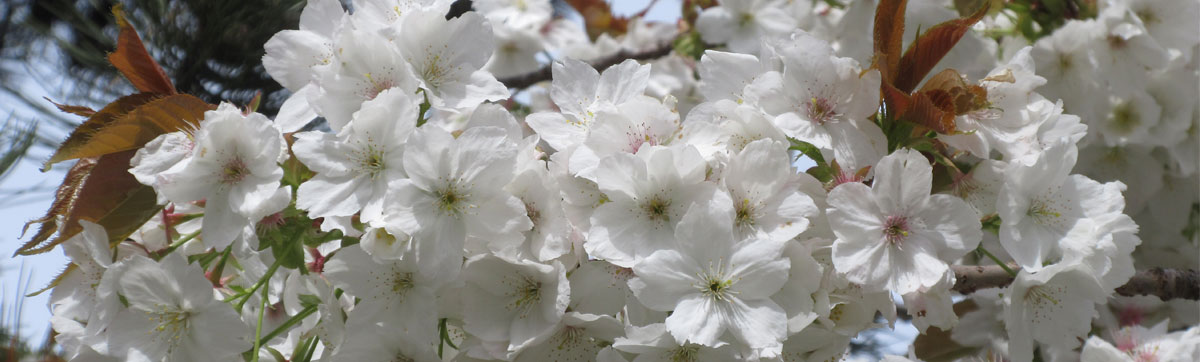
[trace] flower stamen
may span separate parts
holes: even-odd
[[[890,244],[899,247],[910,234],[910,229],[907,217],[901,216],[888,216],[884,224],[884,236],[886,241]]]
[[[717,301],[723,301],[740,293],[730,289],[737,280],[728,278],[723,260],[719,260],[714,263],[711,261],[705,271],[703,271],[697,274],[699,281],[693,286],[699,289],[703,295],[707,296]]]
[[[651,221],[666,221],[670,218],[668,213],[671,203],[671,199],[666,199],[658,195],[655,195],[641,206]]]

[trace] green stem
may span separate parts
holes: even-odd
[[[420,127],[429,120],[425,117],[427,112],[431,107],[431,104],[428,99],[428,94],[422,89],[417,90],[422,93],[424,101],[419,107],[419,112],[417,122],[417,126]]]
[[[296,361],[301,362],[307,362],[311,361],[312,357],[315,353],[315,349],[320,342],[316,337],[312,337],[303,354],[302,358],[301,358]]]
[[[439,337],[438,352],[438,356],[441,357],[443,353],[444,345],[448,345],[455,349],[459,349],[451,340],[448,333],[447,318],[441,318],[439,321]]]
[[[284,323],[261,338],[260,341],[268,341],[287,331],[291,327],[301,322],[306,317],[317,311],[317,305],[310,305],[285,322]]]
[[[236,310],[240,311],[244,305],[253,294],[269,280],[280,266],[280,260],[277,259],[269,268],[262,278],[249,290],[245,292],[244,296],[235,305]],[[237,297],[233,298],[237,300]]]
[[[261,295],[260,309],[258,316],[255,334],[255,340],[252,352],[251,362],[258,362],[259,356],[258,352],[262,345],[262,340],[261,338],[263,321],[265,313],[267,307],[268,293],[269,288],[263,288]],[[265,279],[269,281],[269,277]]]
[[[1010,275],[1014,277],[1017,277],[1017,272],[1012,269],[1008,266],[1001,260],[993,254],[986,249],[981,246],[976,249],[978,250],[998,265]]]
[[[230,254],[232,245],[229,245],[222,253],[221,258],[214,267],[209,276],[209,280],[212,285],[216,286],[221,285],[220,281],[223,270]]]
[[[165,255],[169,254],[174,251],[185,243],[193,239],[200,234],[200,230],[192,233],[185,235],[178,240],[169,245],[165,250],[160,253],[160,255]]]

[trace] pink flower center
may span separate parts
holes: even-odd
[[[888,216],[884,224],[884,237],[891,245],[900,245],[909,235],[910,230],[909,227],[907,217],[901,216]]]
[[[1136,362],[1158,362],[1159,360],[1155,350],[1142,349],[1135,352],[1133,356]]]
[[[807,105],[807,115],[810,120],[818,124],[823,124],[831,120],[838,115],[835,110],[836,104],[827,98],[821,97],[813,97]]]
[[[648,133],[634,133],[630,132],[626,134],[627,136],[627,141],[631,153],[637,153],[642,146],[648,145],[652,146],[657,145],[657,140],[649,135]]]
[[[226,163],[221,176],[221,183],[228,185],[237,183],[244,179],[250,172],[244,161],[240,158],[233,158]]]
[[[376,80],[370,73],[364,75],[369,83],[364,95],[367,100],[371,100],[377,97],[378,94],[397,85],[393,80],[386,78]]]
[[[863,182],[864,178],[860,174],[846,170],[838,170],[833,177],[826,188],[826,190],[831,190],[842,184],[849,183],[856,183]]]
[[[1144,316],[1140,308],[1133,306],[1127,306],[1121,310],[1118,316],[1120,325],[1123,326],[1140,325]]]

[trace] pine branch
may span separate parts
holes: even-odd
[[[641,60],[648,60],[660,58],[666,56],[672,52],[673,48],[673,42],[666,42],[651,49],[642,51],[631,51],[624,48],[617,53],[612,55],[591,63],[594,69],[602,72],[609,67],[620,63],[628,59]],[[514,89],[523,89],[542,81],[550,80],[552,76],[552,65],[547,65],[536,71],[516,76],[499,79],[507,88]]]
[[[1193,269],[1175,269],[1154,268],[1139,271],[1124,285],[1116,289],[1116,294],[1124,296],[1153,295],[1163,300],[1178,299],[1200,300],[1200,272]],[[964,294],[969,294],[981,289],[996,287],[1003,287],[1011,284],[1014,278],[997,265],[987,266],[952,266],[956,276],[956,282],[952,290]]]

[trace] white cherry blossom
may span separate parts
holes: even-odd
[[[735,52],[752,54],[757,52],[763,39],[782,36],[795,28],[796,20],[781,8],[781,1],[773,0],[732,0],[723,2],[718,6],[705,9],[696,20],[696,27],[706,42],[725,45]]]
[[[418,106],[413,98],[398,89],[389,89],[382,92],[375,98],[364,103],[353,119],[338,135],[317,131],[296,134],[292,149],[298,159],[318,175],[301,185],[297,193],[296,207],[309,211],[310,217],[349,216],[361,211],[363,220],[369,222],[381,219],[384,199],[389,181],[404,178],[403,161],[404,142],[416,126]]]
[[[884,158],[875,168],[876,176],[871,188],[859,183],[842,184],[830,191],[828,217],[837,239],[833,245],[833,266],[851,282],[863,284],[865,288],[878,290],[883,289],[905,294],[917,291],[922,287],[933,287],[948,269],[947,263],[959,258],[975,248],[981,239],[980,223],[966,202],[953,196],[940,194],[930,195],[932,168],[923,155],[906,148]]]
[[[180,203],[204,200],[205,215],[200,235],[208,246],[222,249],[236,239],[243,228],[278,210],[270,199],[291,190],[278,187],[284,171],[277,165],[287,156],[282,135],[269,119],[258,113],[244,114],[231,104],[223,103],[217,110],[206,112],[191,156],[159,174],[156,179],[156,190],[172,202]]]
[[[1079,346],[1080,342],[1090,328],[1090,322],[1096,315],[1095,304],[1103,302],[1107,295],[1096,278],[1082,264],[1054,264],[1034,273],[1022,270],[1009,288],[1005,323],[1009,339],[1008,357],[1014,361],[1028,361],[1033,359],[1034,340],[1045,346],[1063,348],[1074,348]]]
[[[505,359],[514,357],[518,352],[531,346],[554,332],[563,318],[569,301],[570,289],[563,266],[556,261],[549,265],[530,261],[512,261],[483,253],[468,260],[464,266],[463,279],[466,284],[463,289],[465,330],[481,340],[482,357]]]
[[[707,362],[727,361],[735,359],[735,352],[729,345],[714,348],[692,343],[680,344],[668,332],[665,325],[661,323],[657,323],[644,326],[627,326],[623,337],[617,338],[613,344],[613,348],[624,352],[633,353],[639,356],[633,360],[640,362],[663,362],[684,361]]]
[[[494,101],[509,98],[509,92],[492,74],[481,69],[492,56],[494,41],[490,26],[479,13],[468,12],[456,18],[447,20],[444,16],[445,12],[431,12],[417,11],[408,15],[398,31],[404,35],[396,40],[397,45],[413,72],[421,88],[427,92],[431,105],[455,110],[472,108],[485,101]],[[459,41],[470,38],[470,42]]]
[[[1010,164],[1005,172],[1007,178],[998,195],[997,210],[1002,222],[1000,229],[1000,242],[1019,265],[1032,271],[1037,271],[1048,262],[1053,262],[1062,257],[1061,244],[1071,241],[1068,237],[1076,227],[1084,228],[1094,226],[1105,228],[1122,221],[1123,200],[1120,194],[1125,185],[1115,184],[1102,184],[1081,175],[1068,175],[1076,160],[1077,152],[1072,145],[1064,140],[1046,150],[1031,166],[1019,162]],[[1082,219],[1087,219],[1093,224],[1080,224]]]
[[[798,177],[792,172],[785,144],[770,140],[758,140],[749,144],[738,153],[731,156],[722,179],[723,186],[730,194],[735,212],[734,227],[738,240],[752,237],[790,240],[808,228],[811,218],[817,215],[816,207],[811,198],[800,191]]]
[[[598,206],[591,218],[588,239],[584,246],[590,255],[623,267],[630,267],[657,250],[671,247],[678,224],[690,206],[696,204],[727,208],[732,205],[728,195],[719,191],[715,185],[705,181],[706,165],[694,148],[670,148],[655,146],[641,148],[636,155],[621,153],[602,159],[597,171],[597,184],[609,201]]]
[[[331,129],[338,132],[350,121],[354,112],[358,111],[364,102],[373,99],[386,89],[396,88],[405,93],[417,91],[418,85],[413,68],[405,59],[399,47],[384,36],[377,33],[361,29],[348,29],[341,32],[337,43],[339,47],[331,66],[319,69],[314,77],[314,83],[318,89],[309,94],[309,101],[317,114],[326,118]]]
[[[726,333],[750,354],[768,358],[779,355],[787,332],[787,318],[785,310],[769,298],[782,288],[787,281],[790,262],[782,256],[784,242],[770,239],[751,239],[740,241],[734,239],[732,213],[729,208],[698,205],[690,208],[673,234],[678,247],[660,249],[633,267],[636,277],[629,282],[638,300],[650,309],[673,312],[665,321],[666,328],[679,345],[689,342],[711,347],[721,347]]]
[[[377,260],[358,247],[341,248],[325,263],[324,274],[333,285],[361,300],[350,313],[346,322],[347,330],[352,331],[361,328],[376,328],[389,335],[405,335],[407,339],[421,345],[434,344],[437,336],[430,327],[436,325],[435,291],[446,279],[438,277],[448,273],[421,273],[411,253],[398,260]],[[442,268],[458,268],[458,265],[448,264]]]
[[[214,298],[211,283],[204,278],[198,267],[188,265],[181,254],[171,254],[158,262],[142,256],[135,256],[125,261],[126,269],[116,282],[118,293],[130,304],[116,315],[108,329],[108,344],[111,351],[129,361],[206,361],[232,358],[251,347],[251,334],[232,307]]]
[[[521,201],[501,188],[513,178],[512,169],[516,148],[505,136],[505,131],[495,127],[472,127],[456,137],[439,128],[426,126],[418,129],[409,136],[403,163],[409,178],[393,181],[389,186],[389,192],[385,202],[385,221],[388,227],[412,236],[421,270],[430,271],[447,262],[456,262],[463,257],[466,238],[470,236],[489,241],[499,249],[521,242],[523,231],[529,230],[532,226]]]
[[[530,115],[526,120],[529,126],[541,136],[554,150],[563,151],[572,146],[583,142],[592,123],[600,110],[614,110],[620,105],[642,94],[647,86],[650,72],[649,66],[639,64],[635,61],[629,60],[613,66],[601,73],[596,71],[592,66],[579,60],[566,59],[553,64],[552,71],[554,81],[551,90],[551,97],[562,112],[541,112]]]

